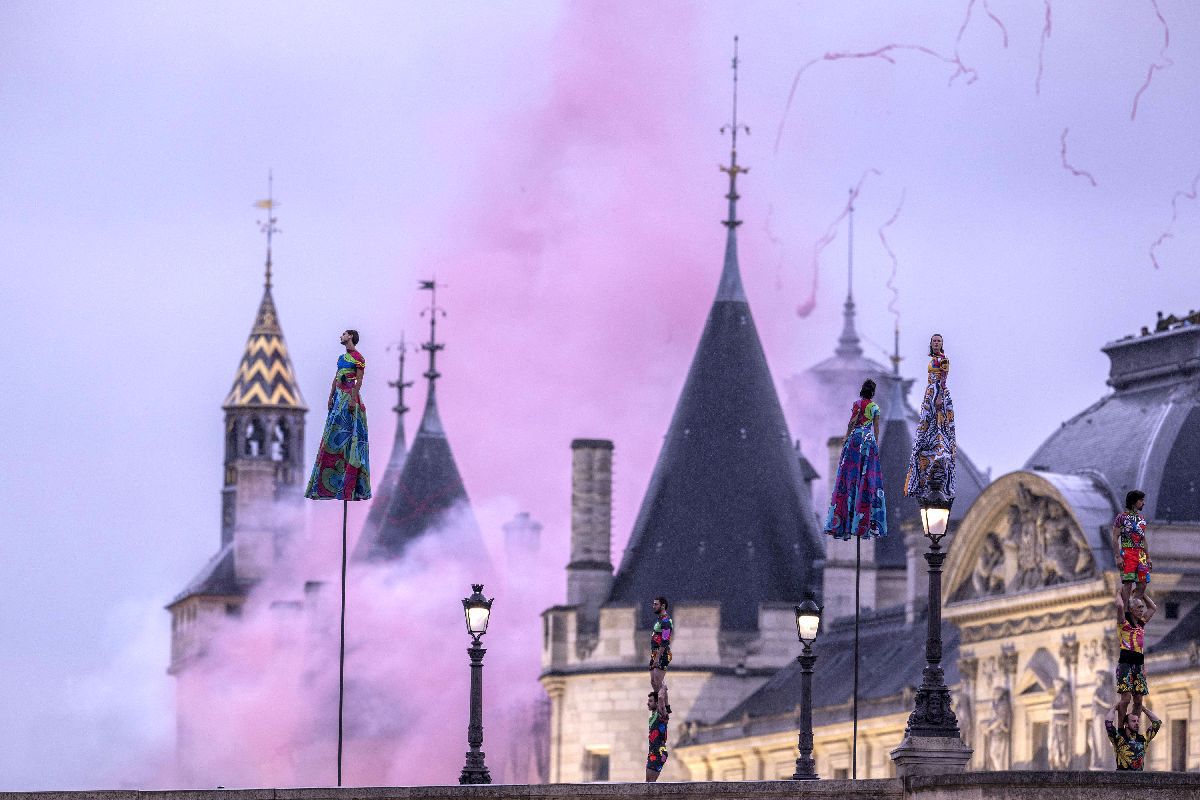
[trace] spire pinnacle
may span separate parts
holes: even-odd
[[[403,331],[400,341],[389,346],[389,351],[394,349],[398,351],[398,370],[397,379],[393,381],[388,381],[388,386],[397,390],[397,403],[392,410],[399,416],[399,424],[402,428],[404,414],[411,409],[404,403],[404,391],[414,385],[413,381],[404,381],[406,355],[408,350]]]
[[[850,197],[847,207],[848,211],[848,281],[847,294],[843,310],[844,321],[843,330],[838,342],[838,347],[834,350],[838,356],[847,357],[857,357],[862,356],[863,352],[855,325],[855,304],[853,298],[853,251],[854,229],[854,205],[855,191],[852,187],[849,191]]]
[[[274,215],[274,210],[281,204],[273,199],[273,173],[269,169],[268,178],[268,198],[258,201],[254,204],[256,208],[265,209],[267,213],[267,222],[258,221],[260,231],[266,235],[267,241],[267,248],[265,268],[265,287],[268,291],[272,285],[272,235],[281,231],[276,226],[278,219]]]
[[[423,316],[429,314],[430,330],[430,339],[426,342],[422,343],[421,347],[429,353],[429,366],[424,375],[429,381],[429,391],[431,398],[435,389],[435,383],[440,374],[436,368],[436,353],[444,348],[444,344],[437,342],[436,337],[436,321],[439,314],[444,318],[447,313],[436,304],[436,295],[439,284],[434,280],[423,280],[419,282],[419,289],[431,292],[430,306],[421,312]]]
[[[899,353],[899,327],[897,322],[894,329],[894,350],[892,355],[889,360],[893,363],[893,377],[899,379],[900,376],[899,367],[902,358]]]
[[[729,132],[731,136],[731,154],[729,167],[721,165],[719,169],[729,175],[729,191],[726,196],[729,201],[729,207],[728,218],[722,223],[731,230],[742,222],[736,218],[736,202],[739,197],[736,190],[737,174],[749,172],[749,168],[738,165],[737,160],[737,138],[739,130],[743,130],[747,134],[751,133],[749,127],[738,122],[737,111],[737,91],[739,59],[738,54],[738,37],[734,36],[734,55],[732,60],[733,80],[732,111],[732,119],[730,123],[721,127],[721,133]]]

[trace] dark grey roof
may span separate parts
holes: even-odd
[[[860,627],[859,703],[894,697],[921,683],[925,660],[926,617],[921,614],[910,627],[904,623],[905,612],[902,607],[865,618]],[[814,710],[845,705],[851,700],[853,687],[853,622],[824,630],[813,647],[817,658],[813,672]],[[768,717],[788,714],[794,710],[799,700],[801,675],[798,662],[793,661],[781,669],[756,691],[728,712],[717,724],[733,722],[748,717]],[[957,670],[959,631],[953,623],[942,621],[943,652],[942,663],[947,686],[952,686],[960,680]]]
[[[1200,605],[1196,605],[1187,614],[1183,616],[1169,632],[1153,645],[1147,648],[1147,652],[1154,654],[1188,649],[1195,643],[1200,641]]]
[[[246,595],[246,588],[239,583],[236,577],[234,561],[233,542],[224,545],[205,565],[187,587],[168,604],[169,608],[190,597],[197,596],[234,597]]]
[[[719,287],[614,582],[609,602],[641,607],[645,623],[649,623],[649,599],[661,593],[674,601],[720,601],[722,628],[742,630],[755,629],[761,602],[797,602],[822,582],[818,562],[823,552],[808,494],[740,277],[737,257],[735,224],[729,224],[723,272]]]
[[[408,452],[407,443],[405,435],[403,410],[397,414],[397,422],[392,451],[381,479],[374,481],[373,494],[368,515],[363,525],[360,541],[377,541],[379,537],[390,501],[395,494]]]
[[[1200,459],[1200,325],[1190,326],[1111,343],[1103,348],[1112,362],[1109,382],[1116,390],[1061,425],[1029,458],[1025,468],[1063,473],[1099,473],[1120,504],[1128,491],[1139,488],[1147,493],[1145,515],[1152,519],[1187,521],[1200,520],[1200,481],[1196,478]]]
[[[430,532],[453,528],[454,552],[470,563],[486,562],[487,558],[481,535],[437,409],[436,391],[431,381],[423,417],[405,461],[377,535],[373,538],[361,537],[356,549],[356,559],[389,560],[401,557],[408,545]]]
[[[905,568],[907,564],[907,553],[900,524],[905,519],[916,519],[920,513],[914,498],[904,496],[903,489],[913,442],[906,411],[901,378],[893,375],[883,384],[886,394],[881,400],[883,418],[880,428],[880,457],[887,511],[887,535],[875,542],[875,559],[877,566],[884,568]]]

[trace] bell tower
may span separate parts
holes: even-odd
[[[298,386],[272,296],[272,237],[277,230],[274,210],[278,204],[271,196],[255,205],[267,211],[267,221],[259,224],[267,238],[264,290],[260,304],[230,391],[223,404],[225,415],[225,442],[221,545],[233,545],[235,572],[239,581],[253,581],[262,578],[278,551],[290,511],[298,508],[306,477],[303,466],[304,421],[307,409]]]

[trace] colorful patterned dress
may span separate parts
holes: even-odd
[[[1120,533],[1121,579],[1123,583],[1150,583],[1150,570],[1146,544],[1146,521],[1138,511],[1126,511],[1117,515],[1114,521],[1114,526]]]
[[[885,536],[887,531],[886,508],[878,446],[874,432],[874,421],[880,412],[878,406],[872,401],[860,398],[852,407],[852,429],[843,446],[831,500],[824,527],[825,532],[839,539],[849,539],[853,536],[866,537]]]
[[[905,482],[904,495],[921,498],[929,495],[930,478],[935,466],[940,464],[944,472],[942,491],[951,501],[956,495],[956,471],[955,467],[956,441],[953,402],[946,383],[951,365],[945,354],[931,358],[928,368],[928,383],[920,411],[920,416]]]
[[[365,361],[360,353],[353,349],[338,358],[334,387],[333,403],[328,415],[317,456],[305,494],[309,499],[328,499],[365,500],[371,497],[366,409],[361,399],[356,407],[351,407],[353,380],[357,371],[365,368]]]

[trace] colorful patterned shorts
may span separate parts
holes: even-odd
[[[1148,685],[1145,675],[1143,665],[1138,664],[1118,663],[1116,670],[1116,690],[1119,695],[1129,693],[1144,696],[1149,694]]]
[[[650,655],[649,666],[650,670],[659,669],[665,671],[668,669],[671,659],[671,652],[669,648],[660,650],[657,659],[653,650]]]
[[[1121,548],[1122,566],[1121,579],[1123,583],[1143,583],[1148,584],[1150,580],[1150,570],[1146,550],[1142,548]]]

